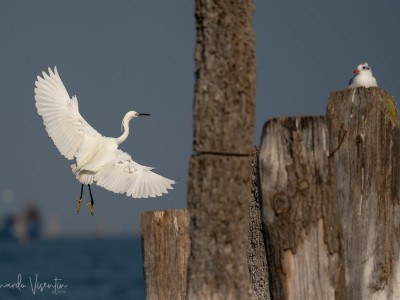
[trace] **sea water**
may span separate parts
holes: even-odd
[[[70,300],[79,299],[110,299],[114,300],[137,299],[144,299],[143,268],[140,237],[124,238],[69,238],[54,240],[44,240],[21,244],[14,241],[0,240],[0,300],[17,299],[66,299]]]

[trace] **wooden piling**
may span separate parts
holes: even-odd
[[[273,119],[265,123],[259,157],[259,177],[257,183],[261,188],[262,206],[251,213],[262,214],[267,260],[261,262],[268,265],[270,280],[269,290],[272,299],[395,299],[400,298],[400,271],[399,264],[400,238],[399,151],[400,145],[398,113],[394,97],[378,88],[358,88],[331,93],[327,108],[327,117],[298,117]],[[260,261],[255,267],[254,262],[249,264],[250,271],[259,272],[253,278],[260,276]],[[257,291],[258,300],[266,290],[262,288]],[[254,234],[249,234],[251,242],[255,242]]]
[[[248,200],[250,196],[251,180],[249,170],[251,163],[251,152],[254,130],[256,79],[255,36],[252,26],[253,15],[255,7],[251,0],[195,0],[195,9],[197,40],[195,52],[196,72],[195,97],[193,113],[194,119],[194,143],[193,148],[197,153],[191,157],[189,170],[188,193],[188,205],[191,222],[190,228],[191,246],[188,275],[188,299],[251,299],[253,295],[250,282],[246,258],[246,248],[248,224]]]
[[[332,183],[328,165],[328,158],[329,146],[326,118],[322,117],[290,117],[273,119],[267,122],[264,128],[259,157],[259,169],[266,243],[272,258],[269,264],[271,279],[270,293],[272,299],[334,299],[341,271],[340,246],[340,229],[337,219],[337,210],[331,189]]]
[[[151,211],[143,213],[141,219],[142,248],[144,265],[145,295],[145,300],[161,300],[173,299],[182,300],[186,299],[186,293],[187,287],[186,283],[187,273],[187,262],[190,250],[189,227],[189,216],[187,210],[173,210]]]
[[[343,260],[343,265],[345,269],[345,287],[347,299],[357,300],[366,299],[400,299],[400,293],[399,244],[400,240],[399,179],[399,123],[396,102],[393,96],[378,88],[358,88],[349,90],[335,92],[331,93],[327,108],[327,116],[329,121],[330,143],[330,149],[338,149],[330,159],[335,169],[336,187],[336,198],[338,202],[340,223],[342,230],[344,255]]]
[[[249,155],[253,143],[256,84],[255,34],[252,26],[255,7],[252,0],[195,0],[195,10],[197,37],[195,53],[196,72],[195,97],[193,112],[194,122],[194,141],[193,145],[194,151],[203,153],[236,154]]]
[[[254,145],[252,155],[252,165],[251,167],[252,183],[251,195],[249,205],[249,235],[247,243],[247,254],[250,278],[255,295],[255,299],[260,300],[271,300],[269,287],[270,279],[268,261],[265,242],[261,211],[262,211],[262,203],[261,194],[258,177],[258,172],[259,168],[258,163],[258,159],[260,147]]]
[[[250,195],[250,185],[248,168],[251,164],[251,158],[247,156],[239,157],[204,154],[192,157],[190,164],[190,173],[188,185],[188,197],[191,222],[191,255],[189,261],[189,270],[188,278],[189,282],[188,299],[251,299],[252,292],[246,258],[246,250],[248,223],[248,199]]]

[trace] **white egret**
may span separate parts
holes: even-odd
[[[143,166],[133,161],[130,155],[117,148],[129,135],[129,122],[132,118],[149,115],[133,111],[129,111],[122,120],[123,134],[117,138],[103,136],[87,123],[79,112],[78,103],[76,96],[70,97],[55,67],[54,71],[48,68],[49,76],[43,71],[43,78],[38,75],[34,90],[37,110],[39,115],[43,117],[43,122],[49,135],[60,152],[64,156],[69,160],[76,159],[76,164],[71,165],[72,171],[81,184],[81,193],[78,202],[77,214],[80,209],[84,184],[88,185],[91,200],[87,205],[91,204],[91,212],[93,216],[94,202],[89,184],[95,183],[100,186],[115,193],[121,193],[134,198],[143,198],[160,196],[168,191],[177,182],[161,176],[151,171],[151,167]]]

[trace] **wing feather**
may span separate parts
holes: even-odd
[[[68,159],[73,159],[78,148],[85,136],[102,137],[99,133],[85,121],[79,112],[78,102],[76,96],[70,98],[55,66],[54,70],[48,69],[49,75],[43,72],[43,78],[38,76],[35,84],[36,88],[34,89],[35,93],[36,107],[39,115],[43,117],[43,122],[49,135],[60,152],[63,155]]]
[[[97,185],[116,193],[126,194],[134,198],[144,198],[160,196],[164,193],[168,193],[168,189],[173,189],[172,185],[176,183],[176,182],[150,171],[151,168],[143,166],[133,161],[129,154],[118,149],[113,152],[113,160],[109,163],[105,165],[95,173],[94,179]]]

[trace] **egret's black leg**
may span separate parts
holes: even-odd
[[[93,217],[94,211],[94,201],[92,196],[90,184],[88,184],[89,191],[91,200],[91,202],[86,204],[86,206],[90,204],[91,206],[91,213]]]
[[[82,183],[81,188],[80,199],[75,200],[78,202],[77,213],[78,215],[80,210],[82,200],[83,190],[83,186],[84,186]]]
[[[81,187],[80,199],[82,199],[83,191],[84,184],[82,184]]]

